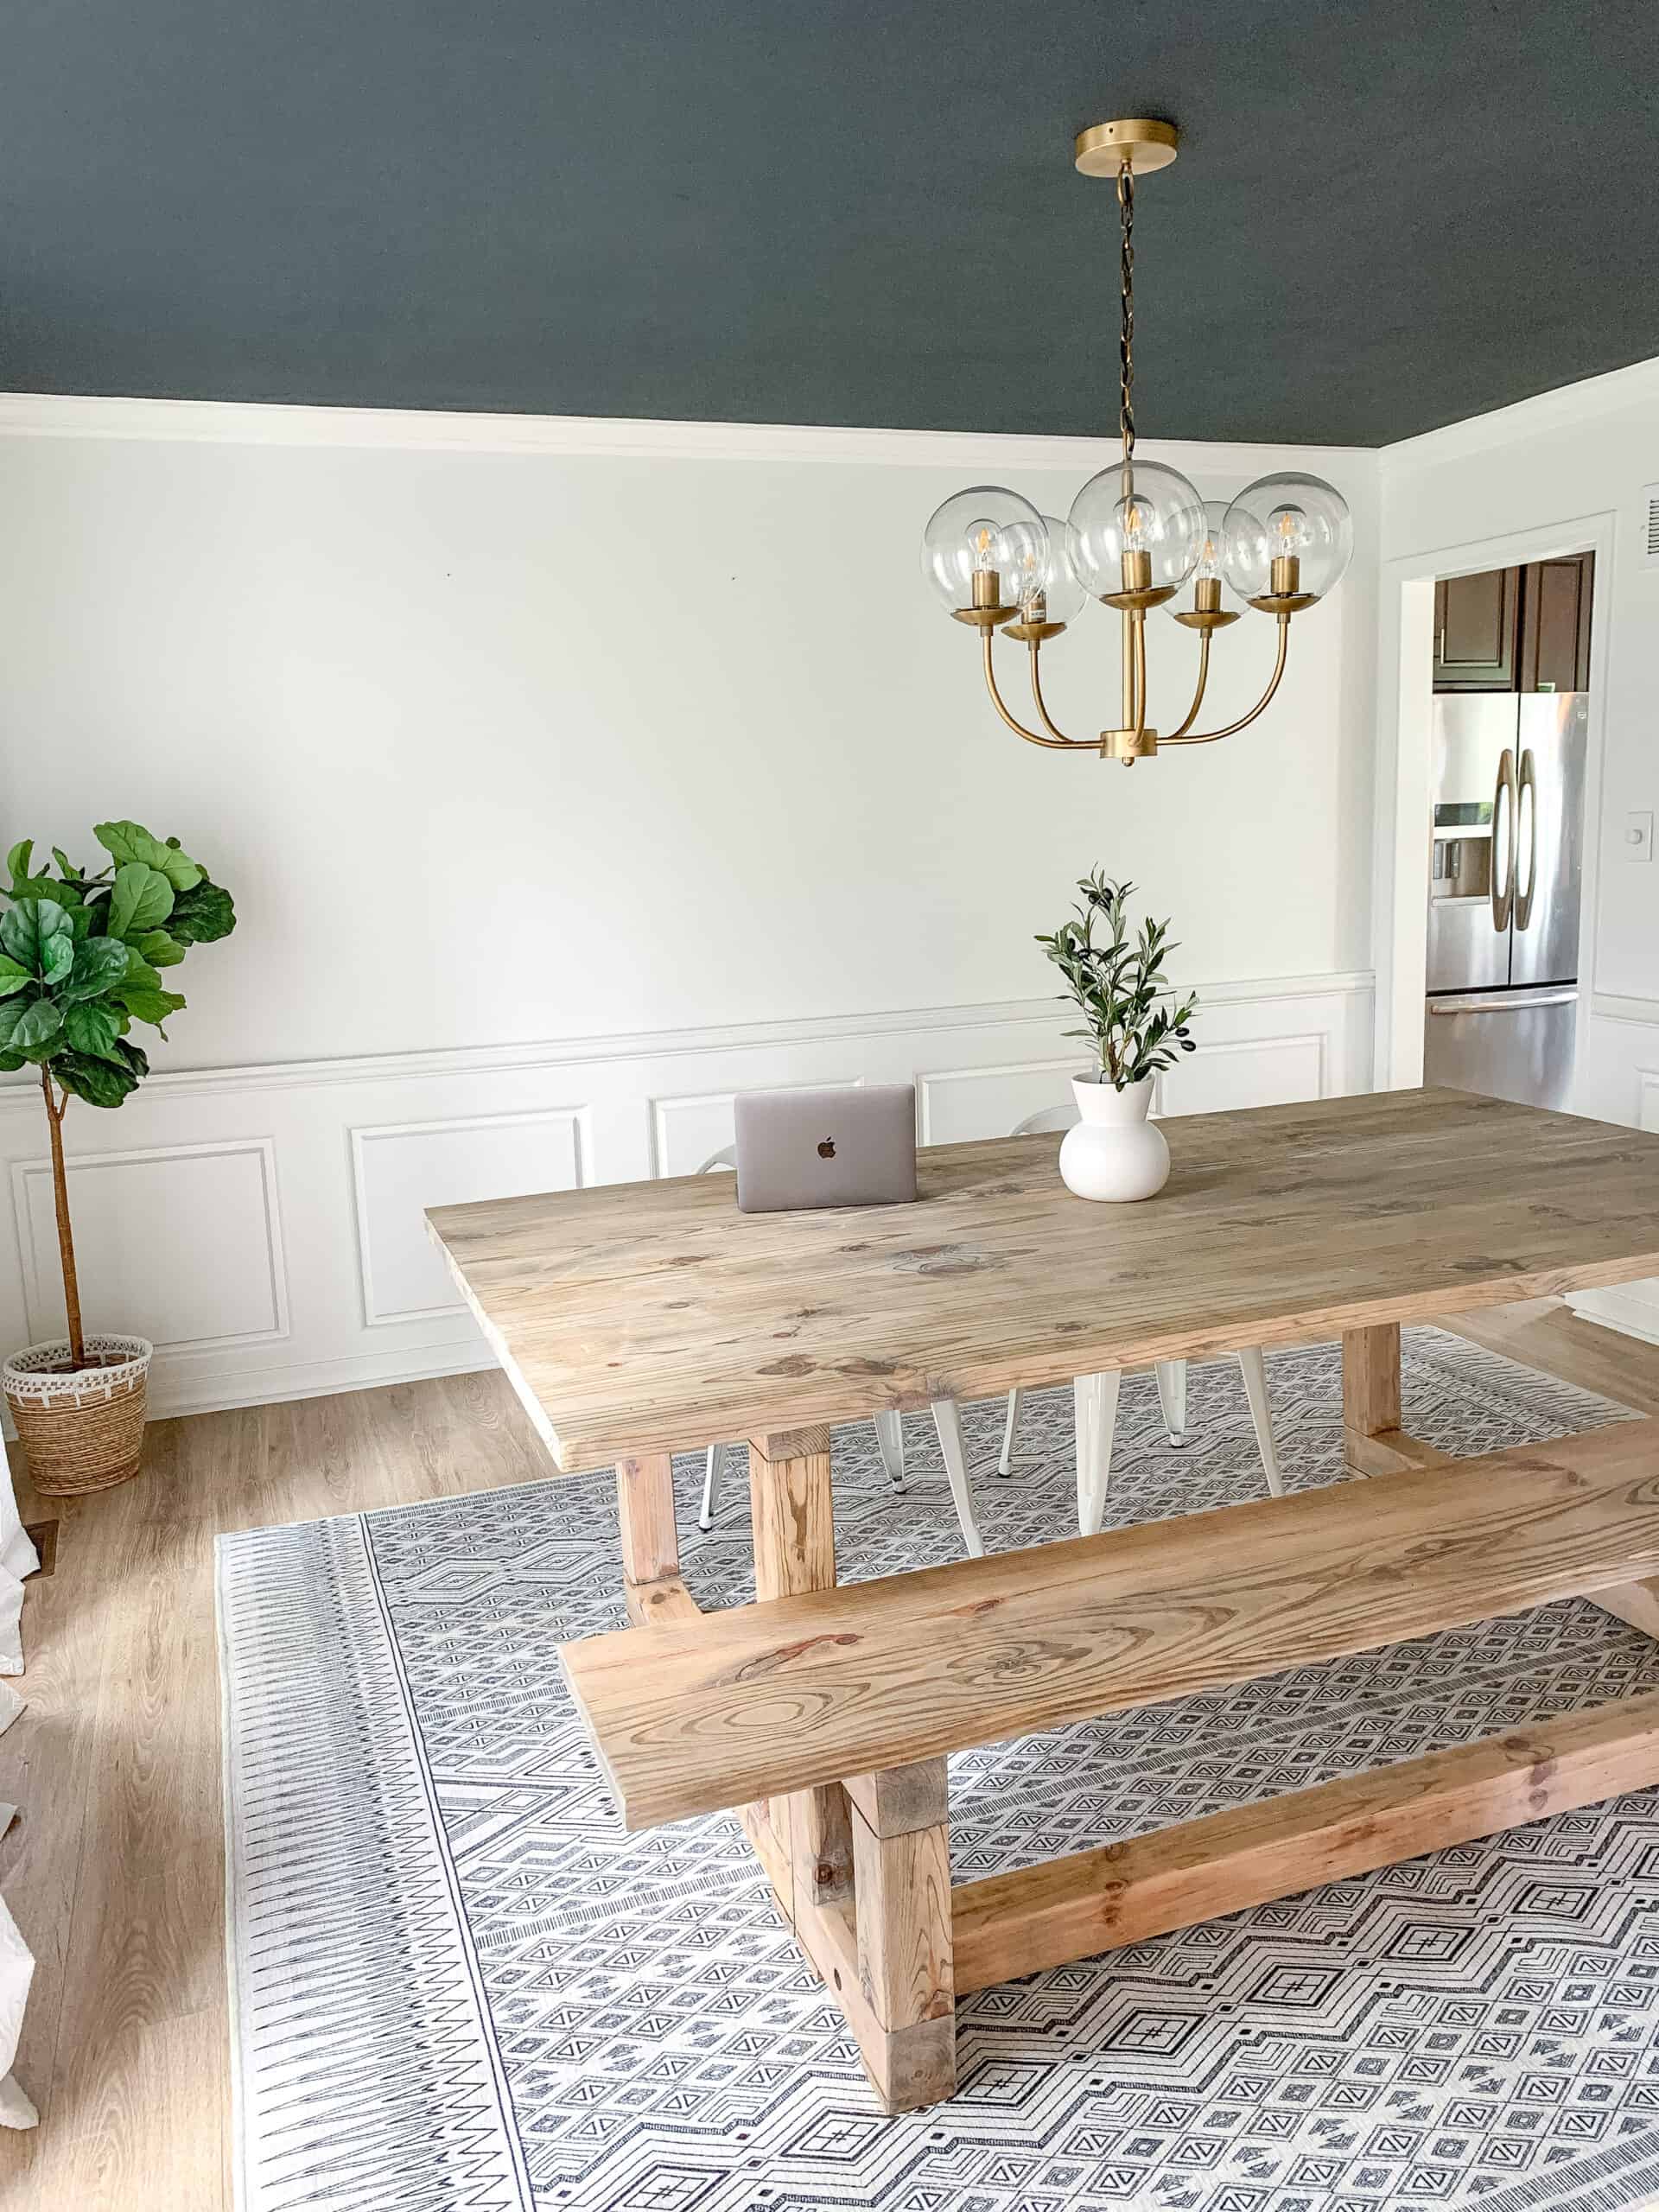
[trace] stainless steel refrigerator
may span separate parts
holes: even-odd
[[[1424,1081],[1546,1106],[1564,1107],[1571,1089],[1575,1036],[1587,696],[1580,693],[1436,694],[1433,702],[1431,847]]]

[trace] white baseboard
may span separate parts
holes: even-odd
[[[923,1138],[935,1142],[1001,1134],[1036,1109],[1062,1102],[1078,1052],[1058,1001],[1051,998],[454,1051],[157,1074],[116,1115],[73,1107],[65,1125],[86,1325],[139,1332],[156,1343],[150,1404],[158,1416],[289,1400],[477,1370],[493,1358],[423,1232],[423,1207],[523,1192],[690,1173],[731,1139],[734,1096],[742,1089],[868,1080],[914,1082]],[[1160,1109],[1170,1115],[1364,1090],[1371,1084],[1372,977],[1349,973],[1203,985],[1202,1048],[1166,1078]],[[51,1207],[41,1203],[42,1109],[32,1084],[0,1084],[0,1154],[13,1199],[0,1213],[0,1344],[8,1349],[61,1332]]]

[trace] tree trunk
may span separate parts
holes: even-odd
[[[72,1365],[77,1371],[86,1365],[86,1357],[61,1134],[61,1120],[67,1103],[67,1092],[54,1104],[49,1068],[42,1068],[42,1086],[48,1116],[56,1223],[65,1295]]]

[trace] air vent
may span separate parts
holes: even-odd
[[[1644,487],[1642,496],[1643,501],[1642,531],[1643,563],[1647,564],[1659,564],[1659,483]]]

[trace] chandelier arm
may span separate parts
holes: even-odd
[[[1096,750],[1093,741],[1071,740],[1052,721],[1046,709],[1041,686],[1039,669],[1040,640],[1033,639],[1029,645],[1030,677],[1033,702],[1039,723],[1052,742],[1077,749]],[[993,697],[996,696],[993,684]]]
[[[1205,733],[1193,733],[1160,740],[1160,743],[1202,744],[1225,738],[1245,728],[1262,713],[1274,698],[1284,672],[1287,661],[1289,615],[1279,615],[1279,640],[1277,655],[1272,676],[1262,697],[1246,714],[1224,728]]]
[[[1198,665],[1195,691],[1187,715],[1173,731],[1160,739],[1160,745],[1183,741],[1197,718],[1205,691],[1209,666],[1211,632],[1205,631],[1200,633]]]
[[[1137,740],[1144,734],[1147,724],[1147,672],[1145,643],[1145,610],[1136,610],[1131,617],[1133,623],[1135,700],[1133,728]]]
[[[1027,741],[1047,749],[1077,749],[1093,752],[1096,747],[1088,741],[1069,740],[1058,732],[1049,737],[1027,729],[1014,717],[1003,701],[996,683],[992,659],[992,631],[988,627],[982,632],[983,674],[989,697],[1005,724],[1018,735]],[[1033,676],[1035,671],[1035,646],[1032,649]]]

